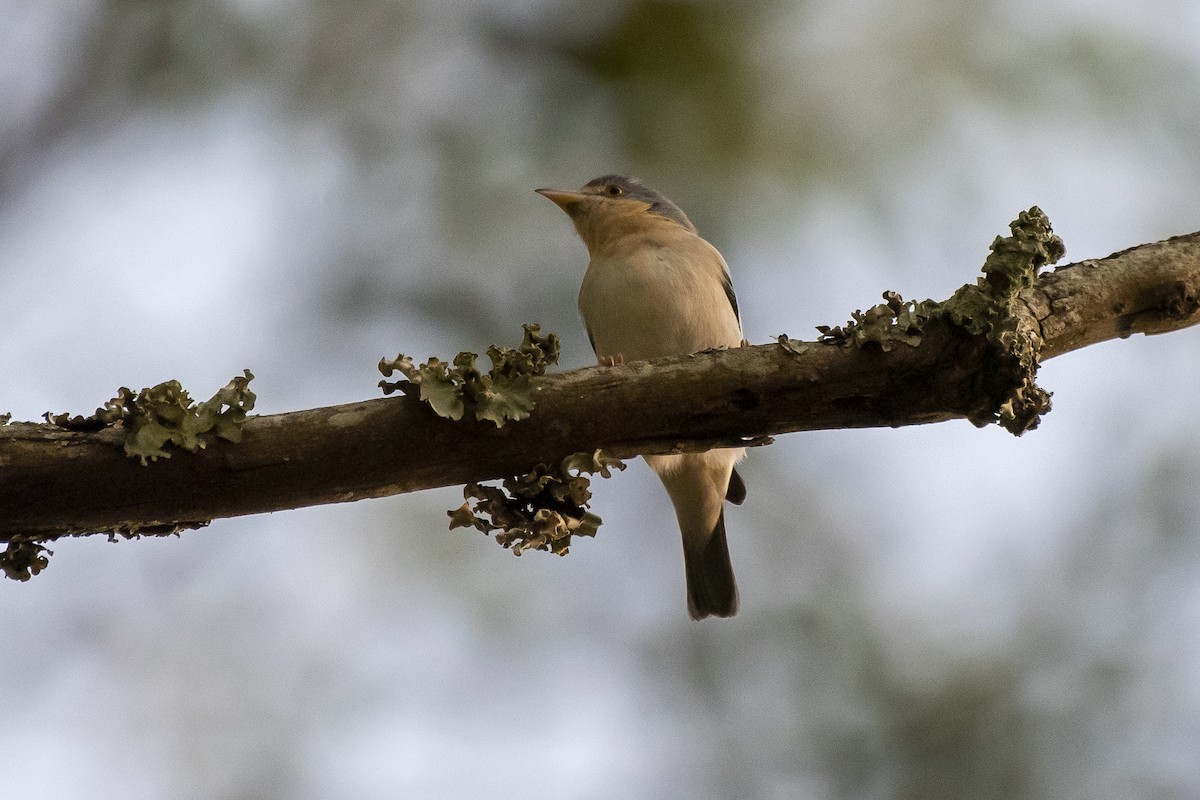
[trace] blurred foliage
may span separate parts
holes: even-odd
[[[742,161],[750,154],[759,106],[764,102],[760,87],[747,74],[753,54],[738,46],[746,39],[746,28],[764,9],[765,3],[688,2],[677,0],[651,0],[626,4],[606,28],[583,38],[550,39],[542,44],[553,56],[605,86],[614,111],[608,118],[627,150],[648,163],[669,163],[683,151],[692,162],[718,167]]]
[[[1148,466],[1141,482],[1099,490],[1094,508],[1044,561],[1001,563],[1005,591],[1021,591],[1013,603],[1014,615],[982,639],[949,631],[940,624],[956,615],[948,606],[919,621],[884,609],[904,599],[882,594],[859,569],[866,558],[852,549],[850,533],[822,520],[805,521],[788,542],[773,537],[770,558],[786,563],[760,593],[760,613],[740,620],[738,635],[680,628],[646,637],[638,653],[665,709],[685,708],[695,728],[681,732],[689,748],[704,746],[697,771],[671,776],[695,792],[742,797],[774,796],[778,787],[821,786],[816,796],[852,800],[863,798],[979,798],[990,800],[1063,797],[1120,800],[1150,788],[1155,797],[1190,797],[1195,775],[1176,761],[1190,745],[1196,712],[1186,668],[1196,648],[1179,641],[1179,626],[1191,624],[1200,551],[1200,494],[1200,461],[1190,440],[1170,447]],[[784,504],[761,517],[772,532],[794,524],[795,509]],[[769,485],[758,489],[775,497],[779,488]]]
[[[1124,192],[1133,151],[1193,187],[1200,172],[1194,113],[1200,102],[1191,39],[1165,41],[1126,17],[1153,19],[1146,11],[1047,5],[1023,7],[938,0],[864,3],[576,0],[512,4],[361,1],[115,0],[69,6],[77,27],[60,50],[4,83],[28,87],[31,100],[0,119],[0,203],[123,124],[177,118],[187,125],[247,101],[277,142],[280,173],[317,173],[311,206],[292,205],[292,183],[277,198],[286,231],[273,245],[279,273],[263,272],[273,288],[306,291],[292,334],[345,343],[348,323],[406,319],[435,338],[463,331],[492,342],[516,319],[538,318],[554,328],[571,323],[578,275],[563,267],[561,240],[532,235],[519,200],[537,185],[620,170],[640,174],[688,201],[693,216],[744,234],[744,221],[787,229],[804,199],[764,189],[825,183],[871,211],[890,248],[906,240],[904,208],[930,188],[976,203],[990,160],[1027,164],[1040,154],[1023,146],[970,163],[984,175],[921,172],[1009,140],[995,133],[1067,126],[1084,138],[1103,128],[1102,152],[1076,155]],[[144,638],[138,676],[112,704],[145,709],[127,734],[175,730],[178,761],[145,765],[199,796],[221,796],[188,772],[241,781],[231,736],[264,790],[295,797],[328,763],[298,764],[295,754],[336,741],[369,755],[396,688],[416,686],[422,696],[400,695],[407,735],[456,727],[490,734],[485,717],[559,720],[525,692],[509,717],[471,694],[469,712],[440,700],[456,652],[476,688],[479,652],[508,648],[578,668],[578,651],[614,653],[572,691],[583,697],[595,681],[605,713],[631,698],[646,731],[629,731],[607,752],[646,748],[631,772],[661,781],[662,797],[713,795],[862,798],[1195,796],[1193,665],[1179,631],[1192,632],[1197,551],[1197,448],[1175,431],[1177,448],[1149,461],[1142,482],[1113,482],[1076,464],[1070,479],[1093,487],[1089,519],[1064,540],[1057,519],[1042,520],[1051,556],[998,565],[1013,620],[979,653],[940,624],[956,609],[927,608],[924,624],[892,625],[894,599],[865,581],[873,556],[849,551],[839,509],[805,491],[815,484],[782,463],[758,496],[786,499],[753,507],[741,534],[768,562],[759,577],[769,587],[731,628],[683,627],[623,600],[628,587],[610,586],[612,614],[558,618],[546,640],[535,640],[539,621],[444,608],[433,581],[519,586],[487,560],[451,551],[434,567],[410,564],[414,592],[431,595],[426,629],[406,630],[394,610],[333,602],[339,580],[363,592],[365,570],[339,579],[341,548],[302,554],[320,572],[271,584],[271,564],[252,559],[218,596],[200,579]],[[35,621],[31,641],[81,647],[134,623],[87,597],[98,617],[53,639],[55,619]],[[423,647],[396,672],[376,667],[387,636],[427,636],[442,623],[453,632],[428,648],[437,667],[413,679]],[[235,591],[253,585],[266,597],[290,580],[320,599],[293,629],[274,606],[249,604]],[[644,656],[640,686],[609,691],[605,671],[624,666],[629,650]],[[148,153],[142,138],[113,138],[129,159]],[[811,265],[811,280],[839,280],[840,263]],[[388,531],[406,565],[420,548]],[[1127,447],[1094,460],[1109,463],[1140,457]],[[480,567],[446,579],[450,558]],[[360,664],[383,675],[364,693]],[[245,710],[277,702],[280,711],[245,717]],[[372,643],[362,659],[352,630]],[[227,633],[248,627],[251,646]],[[232,710],[213,711],[233,688]],[[157,660],[174,652],[178,674]],[[1013,529],[1030,525],[1022,506]],[[621,570],[640,565],[626,550]]]
[[[710,0],[649,0],[603,4],[603,17],[582,25],[544,24],[518,28],[497,23],[490,38],[499,51],[532,63],[542,59],[549,65],[546,113],[542,117],[547,138],[568,141],[580,138],[579,125],[595,126],[614,141],[616,159],[622,171],[669,174],[680,192],[700,196],[718,189],[737,186],[748,167],[761,168],[765,161],[794,175],[813,174],[816,160],[832,155],[835,142],[823,134],[820,114],[789,113],[787,123],[776,112],[778,82],[753,41],[757,30],[782,8],[778,0],[755,0],[734,4]],[[582,119],[574,108],[597,108],[598,116]]]

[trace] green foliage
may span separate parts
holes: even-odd
[[[490,346],[487,353],[493,365],[486,374],[479,371],[476,353],[461,352],[449,363],[433,357],[426,363],[415,365],[411,357],[401,354],[395,359],[381,359],[379,369],[386,378],[398,372],[405,376],[406,380],[391,382],[384,380],[379,384],[386,395],[399,390],[428,404],[440,416],[458,421],[470,409],[475,419],[492,421],[499,428],[507,421],[528,418],[534,406],[535,378],[544,374],[547,366],[558,363],[559,340],[553,333],[541,336],[539,324],[523,325],[524,339],[518,348]]]
[[[164,448],[168,442],[191,453],[206,446],[202,435],[210,433],[228,441],[237,442],[242,438],[241,427],[248,413],[254,407],[256,396],[248,387],[254,375],[246,369],[243,376],[235,377],[209,400],[196,404],[176,380],[172,380],[142,390],[136,394],[122,386],[117,395],[89,417],[45,413],[44,418],[51,424],[72,430],[93,431],[119,424],[125,429],[124,449],[127,456],[139,458],[144,466],[150,460],[170,457],[171,453]]]
[[[1035,384],[1041,336],[1018,306],[1018,292],[1035,285],[1040,268],[1055,263],[1065,255],[1065,247],[1043,212],[1035,205],[1010,224],[1011,236],[995,238],[983,268],[984,277],[957,290],[950,299],[942,303],[931,300],[906,302],[895,292],[884,292],[885,303],[855,313],[845,326],[818,326],[821,344],[858,347],[876,346],[886,352],[899,344],[916,347],[921,341],[924,328],[934,321],[947,322],[972,334],[986,337],[1000,356],[997,373],[1007,384],[997,407],[970,419],[978,425],[996,422],[1016,436],[1037,426],[1041,415],[1050,411],[1050,394]],[[779,342],[788,351],[799,356],[808,346],[785,337],[780,335]]]
[[[617,111],[612,118],[627,147],[654,158],[672,157],[674,147],[686,143],[706,165],[742,159],[751,152],[758,103],[762,100],[752,74],[748,54],[730,43],[737,40],[738,26],[748,7],[732,8],[722,3],[687,3],[653,0],[625,5],[608,26],[594,34],[560,46],[560,53],[574,68],[615,90],[609,96]]]
[[[566,555],[573,536],[594,536],[601,522],[599,517],[586,511],[591,495],[588,475],[597,474],[608,479],[612,469],[624,469],[624,463],[597,450],[592,453],[577,453],[567,457],[556,467],[538,465],[529,473],[505,479],[502,488],[472,483],[464,488],[465,503],[459,508],[449,512],[450,528],[473,527],[486,534],[496,531],[496,541],[519,556],[525,549],[546,550],[559,555]],[[469,500],[475,500],[473,508]]]

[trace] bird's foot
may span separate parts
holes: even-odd
[[[624,364],[625,360],[623,354],[619,353],[611,356],[599,356],[599,365],[607,367],[620,366]]]

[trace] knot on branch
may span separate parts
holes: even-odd
[[[1200,294],[1196,287],[1184,281],[1176,281],[1171,286],[1163,305],[1164,312],[1171,320],[1188,320],[1200,309]]]

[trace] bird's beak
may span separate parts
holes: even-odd
[[[565,190],[560,190],[545,188],[534,190],[553,202],[569,215],[572,215],[579,205],[587,196],[581,192]]]

